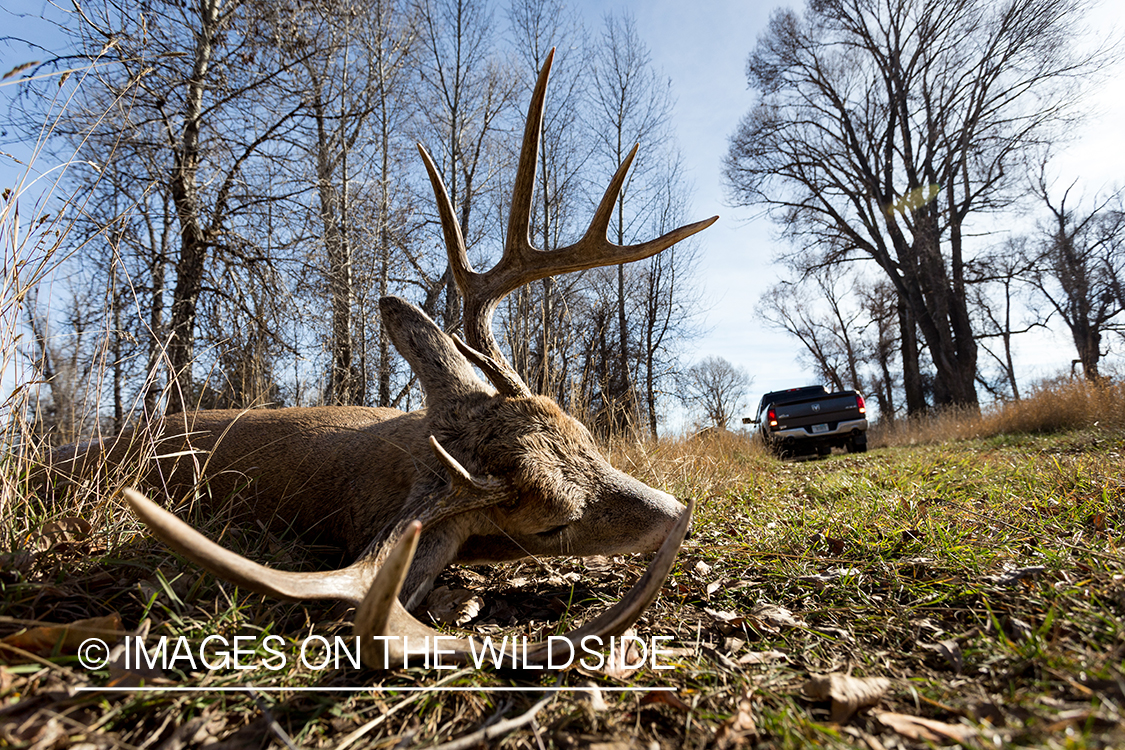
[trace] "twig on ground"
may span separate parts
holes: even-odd
[[[344,750],[351,745],[377,727],[397,712],[419,699],[425,693],[417,692],[411,696],[349,734],[342,740],[335,750]],[[438,687],[463,677],[470,670],[462,669],[436,683],[433,687]]]
[[[274,735],[284,746],[290,750],[299,750],[288,735],[276,720],[269,708],[254,689],[250,688],[247,692],[255,702],[259,709],[267,720],[269,728]]]
[[[465,736],[444,744],[434,746],[433,750],[466,750],[511,732],[527,724],[535,721],[537,713],[557,697],[557,694],[549,694],[523,714],[513,719],[500,721],[490,726],[485,727]]]

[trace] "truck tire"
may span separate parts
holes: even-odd
[[[847,448],[847,453],[865,453],[867,450],[867,443],[866,436],[862,434],[855,435],[848,441]]]

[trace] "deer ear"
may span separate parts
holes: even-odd
[[[478,378],[468,360],[458,350],[452,338],[443,332],[421,309],[398,297],[386,296],[380,299],[380,308],[383,322],[396,348],[408,362],[422,383],[428,408],[440,407],[473,394],[494,395],[495,391],[487,384]]]

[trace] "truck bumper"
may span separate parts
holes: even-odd
[[[866,432],[868,423],[866,418],[839,422],[834,429],[823,432],[813,433],[813,425],[768,432],[766,436],[768,443],[785,451],[795,453],[812,452],[821,447],[847,447],[851,440],[857,445],[866,446]]]

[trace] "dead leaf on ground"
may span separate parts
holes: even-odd
[[[1026,641],[1032,637],[1034,630],[1030,624],[1016,617],[1009,617],[1006,624],[1009,637],[1015,642],[1020,643]]]
[[[819,532],[810,539],[810,546],[816,547],[821,541],[826,545],[828,553],[833,556],[840,556],[846,550],[847,546],[846,540],[829,536]]]
[[[694,567],[695,572],[701,576],[706,576],[710,573],[712,569],[710,565],[703,561],[698,561]]]
[[[586,699],[591,709],[595,712],[603,712],[607,710],[608,706],[603,696],[601,691],[593,681],[585,681],[580,684],[589,690],[583,690],[578,694]]]
[[[45,524],[35,542],[36,549],[41,552],[63,549],[65,545],[73,545],[87,541],[93,526],[83,518],[73,516],[69,516]]]
[[[948,665],[956,674],[960,674],[963,668],[963,657],[961,648],[957,640],[952,639],[945,639],[933,644],[920,644],[924,648],[932,651],[943,657]]]
[[[747,665],[762,664],[777,661],[783,661],[787,659],[787,655],[783,652],[776,650],[751,652],[742,655],[736,662],[740,665]]]
[[[897,733],[909,739],[924,741],[935,742],[945,739],[964,744],[977,736],[978,732],[971,727],[946,723],[939,721],[904,714],[888,712],[879,712],[873,715],[882,723]]]
[[[1043,566],[1028,566],[1026,567],[1018,568],[1007,570],[999,575],[990,575],[984,577],[1000,585],[1013,585],[1018,582],[1035,578],[1043,574],[1047,569]]]
[[[643,706],[648,705],[661,704],[669,706],[679,711],[686,713],[690,711],[690,707],[685,703],[672,691],[653,691],[648,693],[640,700],[639,705]]]
[[[138,644],[144,644],[151,627],[151,621],[146,619],[140,625],[133,635],[138,639],[134,641],[126,641],[115,646],[110,651],[106,665],[110,678],[106,686],[116,688],[135,687],[145,684],[151,685],[155,680],[163,676],[163,671],[155,666],[159,663],[158,658],[144,647],[147,656],[142,659],[138,650]],[[132,654],[127,653],[127,649],[132,649]]]
[[[607,657],[604,669],[604,674],[611,678],[623,680],[635,673],[644,665],[647,659],[641,657],[641,653],[636,646],[639,642],[644,648],[644,642],[636,636],[636,630],[631,628],[617,638],[614,647]]]
[[[0,553],[0,573],[18,573],[23,576],[27,576],[33,567],[36,559],[36,553],[24,550],[14,551],[15,552]]]
[[[423,602],[422,609],[432,621],[442,624],[462,626],[468,623],[479,615],[484,603],[481,597],[466,589],[451,589],[445,586],[441,586],[432,590]]]
[[[784,607],[771,604],[757,604],[751,612],[751,618],[771,629],[775,630],[780,627],[807,628],[807,623],[793,616],[792,612]]]
[[[738,627],[744,622],[745,618],[733,612],[722,610],[717,610],[704,607],[704,611],[713,618],[716,622],[734,627]]]
[[[871,706],[878,702],[891,686],[890,680],[882,677],[857,678],[840,673],[834,673],[827,675],[812,675],[804,686],[805,693],[814,700],[831,700],[831,721],[843,724],[860,708]]]
[[[4,666],[0,664],[0,696],[2,696],[8,692],[15,680],[15,675]]]
[[[736,710],[734,714],[720,725],[716,731],[712,741],[712,746],[721,750],[745,746],[757,736],[756,723],[753,716],[752,692],[748,690],[737,703]]]
[[[65,625],[38,626],[22,632],[10,635],[0,640],[0,644],[7,644],[38,655],[50,655],[58,648],[59,653],[74,653],[84,641],[90,638],[98,638],[109,643],[115,643],[124,633],[120,617],[115,613],[107,616],[85,619]]]

